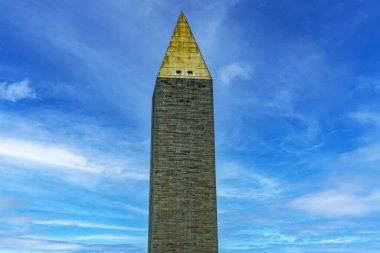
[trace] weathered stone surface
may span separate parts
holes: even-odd
[[[218,253],[215,161],[213,101],[213,84],[211,79],[172,78],[158,77],[153,97],[152,116],[150,196],[149,235],[148,253]]]

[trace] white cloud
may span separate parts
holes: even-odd
[[[257,173],[253,168],[248,169],[235,163],[230,163],[226,162],[219,167],[218,176],[219,185],[217,188],[217,193],[219,197],[242,199],[261,199],[270,198],[278,194],[282,191],[279,186],[278,182],[276,180]]]
[[[217,188],[217,193],[218,197],[232,198],[239,199],[252,199],[263,198],[267,196],[265,192],[263,191],[258,190],[254,190],[247,188],[240,187],[226,186],[221,186]]]
[[[81,221],[65,220],[39,220],[34,222],[34,224],[41,225],[63,226],[70,226],[86,228],[91,228],[106,229],[115,230],[134,231],[146,231],[146,229],[144,228],[133,227],[121,226],[110,225],[104,224],[90,223]]]
[[[0,136],[0,156],[6,157],[20,161],[26,161],[40,164],[54,168],[87,173],[100,174],[110,176],[114,176],[137,180],[149,180],[149,174],[144,171],[131,170],[115,168],[107,168],[97,163],[91,163],[87,157],[76,153],[68,149],[59,146],[51,145],[45,143],[35,142],[19,139],[8,138]],[[75,181],[75,178],[71,179]]]
[[[282,234],[277,232],[273,232],[271,233],[263,233],[262,235],[265,237],[270,238],[270,239],[279,243],[285,243],[283,242],[290,243],[294,243],[298,238],[295,236]]]
[[[95,168],[88,167],[87,160],[86,158],[80,155],[74,153],[66,149],[59,147],[52,146],[41,143],[32,142],[23,140],[0,137],[0,155],[18,159],[21,159],[35,162],[47,165],[67,168],[89,172],[99,172],[99,169]]]
[[[376,112],[370,111],[360,111],[349,114],[352,119],[361,124],[365,124],[374,128],[372,129],[367,128],[367,134],[359,138],[367,143],[348,152],[342,153],[339,157],[340,161],[343,162],[344,166],[349,167],[368,169],[380,169],[380,143],[378,139],[378,131],[380,128],[380,114]]]
[[[377,210],[380,208],[380,190],[366,195],[339,189],[340,190],[329,190],[310,194],[299,197],[290,203],[291,208],[300,210],[314,215],[331,216],[348,216],[364,215]]]
[[[343,244],[354,243],[363,242],[368,240],[367,238],[355,237],[336,237],[338,238],[324,239],[312,243],[325,244]]]
[[[141,208],[134,206],[124,203],[118,203],[118,207],[121,207],[129,211],[130,211],[141,214],[148,214],[148,210],[144,208]]]
[[[365,135],[359,137],[359,141],[360,140],[366,143],[350,151],[343,153],[339,156],[340,162],[342,162],[344,166],[354,168],[371,169],[375,169],[380,170],[380,144],[379,140],[378,130],[380,130],[380,114],[376,112],[370,111],[359,111],[348,114],[352,119],[361,124],[365,124],[367,126]]]
[[[277,187],[278,183],[273,179],[267,177],[260,174],[256,173],[254,168],[250,168],[250,169],[244,167],[239,164],[231,162],[224,162],[219,168],[218,178],[224,180],[230,181],[232,179],[240,179],[244,178],[246,180],[262,185],[263,187],[270,188]]]
[[[380,114],[378,113],[366,111],[361,111],[353,113],[351,115],[352,118],[360,123],[365,124],[372,124],[378,126],[380,126]]]
[[[375,93],[379,93],[380,91],[380,78],[377,76],[372,77],[366,76],[360,76],[358,79],[358,83],[359,87],[364,87],[362,88],[368,87],[372,89]]]
[[[107,235],[109,234],[103,235],[99,234],[100,235],[97,235],[79,236],[72,239],[80,241],[87,240],[117,240],[134,241],[132,242],[141,241],[145,241],[148,239],[144,236],[133,236],[115,235]]]
[[[51,238],[36,236],[25,236],[21,237],[6,237],[0,238],[0,253],[17,252],[41,252],[39,251],[48,252],[54,252],[58,251],[63,252],[83,252],[97,252],[101,251],[118,252],[125,251],[129,249],[133,249],[136,253],[137,248],[131,245],[124,244],[101,244],[99,243],[93,244],[74,242],[62,241],[61,238]],[[102,235],[96,236],[85,236],[74,238],[70,238],[70,240],[89,240],[98,238],[100,240],[117,240],[139,241],[141,242],[146,241],[146,238],[142,236],[141,237],[137,236],[136,237],[130,236],[122,236],[118,239],[116,235],[114,239],[112,239],[112,235]]]
[[[305,236],[301,233],[291,234],[286,234],[274,231],[267,231],[260,229],[254,230],[242,230],[237,234],[235,238],[245,238],[238,240],[235,239],[229,240],[223,245],[229,249],[237,249],[244,245],[252,249],[257,249],[260,247],[266,247],[276,245],[296,246],[297,245],[301,246],[304,245],[321,245],[344,244],[349,244],[368,241],[369,239],[364,237],[356,236],[324,237],[326,236],[320,235]]]
[[[285,136],[281,142],[281,146],[283,150],[293,154],[307,152],[320,147],[324,143],[323,139],[322,130],[320,124],[316,119],[298,113],[294,114],[284,115],[284,119],[286,119],[290,122],[287,123],[295,130]]]
[[[42,240],[29,239],[11,238],[0,238],[0,249],[17,249],[40,250],[53,251],[75,250],[79,250],[84,248],[83,245],[72,243],[54,241]]]
[[[138,170],[132,171],[134,170],[129,170],[118,168],[113,168],[109,170],[107,169],[106,168],[103,172],[103,174],[112,176],[116,176],[119,178],[125,178],[139,180],[145,180],[143,181],[149,180],[150,175],[149,174],[147,171]]]
[[[359,148],[350,152],[343,153],[340,157],[341,161],[342,161],[348,166],[362,167],[369,168],[380,169],[380,143],[376,143],[374,144]]]
[[[221,68],[219,72],[219,77],[220,79],[222,84],[226,86],[229,86],[231,82],[235,79],[240,79],[247,80],[251,77],[252,71],[251,67],[248,65],[242,65],[244,64],[234,62]]]
[[[23,80],[19,82],[17,82],[10,83],[4,82],[0,83],[0,99],[7,100],[12,102],[16,102],[16,101],[29,98],[30,99],[32,99],[36,97],[36,95],[34,90],[30,85],[30,81],[26,79]]]

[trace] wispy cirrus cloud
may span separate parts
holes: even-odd
[[[248,250],[246,251],[238,251],[241,252],[251,252],[259,249],[265,252],[267,251],[270,252],[277,246],[282,247],[282,252],[298,252],[299,247],[311,245],[315,247],[319,247],[324,246],[330,247],[342,245],[349,245],[366,242],[369,240],[365,237],[355,236],[307,236],[293,235],[277,232],[270,232],[254,231],[247,236],[246,231],[242,231],[244,232],[239,235],[246,239],[239,240],[237,239],[231,240],[227,243],[225,243],[221,249],[224,251],[229,250]],[[285,250],[293,247],[294,250]],[[319,252],[317,251],[310,251],[313,252]]]
[[[146,231],[146,228],[133,227],[123,226],[110,225],[106,224],[102,224],[92,223],[75,220],[38,220],[33,222],[35,224],[39,225],[60,226],[83,227],[81,228],[92,228],[105,229],[114,230],[135,231]]]
[[[350,116],[356,121],[363,124],[372,124],[376,126],[380,127],[380,114],[376,112],[368,111],[359,111],[357,112],[351,113]]]
[[[251,76],[253,72],[252,67],[248,64],[234,62],[222,67],[221,68],[219,72],[219,78],[221,82],[225,87],[230,85],[233,80],[236,79],[248,80]]]
[[[359,77],[358,78],[358,84],[359,88],[369,88],[375,92],[375,93],[379,93],[380,91],[380,77],[378,76],[361,76]]]
[[[300,197],[292,201],[289,206],[291,208],[303,211],[313,215],[318,215],[330,217],[349,216],[357,216],[366,215],[372,212],[379,210],[380,206],[380,190],[369,193],[360,193],[353,191],[349,191],[342,189],[335,189],[333,190],[327,190],[308,194]]]
[[[9,249],[16,250],[14,249],[32,250],[55,251],[59,251],[76,250],[85,249],[85,246],[77,243],[73,243],[61,241],[43,240],[23,238],[14,238],[0,237],[0,249]]]
[[[45,252],[49,251],[70,252],[105,252],[103,251],[112,252],[142,252],[142,250],[138,248],[128,244],[99,244],[101,243],[94,244],[74,242],[70,242],[62,240],[55,240],[35,238],[23,237],[16,237],[12,238],[8,237],[0,237],[0,252],[4,252],[4,250],[9,250],[8,252],[28,252]]]
[[[229,186],[222,186],[218,187],[217,192],[218,197],[222,197],[227,198],[247,200],[252,199],[261,199],[266,198],[269,196],[266,192],[259,189],[250,189],[249,187]]]
[[[101,174],[113,176],[114,175],[120,176],[126,178],[138,180],[147,180],[149,176],[146,172],[122,169],[120,168],[111,168],[111,169],[95,163],[91,163],[87,157],[74,152],[67,148],[60,146],[20,139],[16,139],[0,136],[0,156],[21,161],[28,161],[58,169],[62,169],[87,173]]]
[[[99,172],[99,169],[87,166],[87,159],[80,155],[74,153],[64,148],[60,147],[51,146],[51,145],[18,139],[13,139],[4,137],[0,137],[0,155],[9,157],[17,159],[21,159],[52,166],[61,167],[85,171],[86,172]]]
[[[276,179],[265,176],[255,171],[251,168],[247,168],[236,163],[226,162],[220,166],[220,170],[218,180],[220,183],[217,189],[218,196],[226,198],[243,199],[266,199],[271,198],[276,195],[280,194],[282,191],[279,184]]]
[[[114,241],[114,240],[133,241],[133,242],[140,241],[146,241],[147,239],[147,237],[143,236],[133,236],[121,235],[103,234],[99,234],[95,235],[91,235],[74,237],[73,239],[76,240],[80,241],[95,240],[110,240]]]
[[[36,98],[36,94],[33,88],[31,87],[30,82],[27,78],[23,80],[18,82],[0,82],[0,99],[7,100],[7,101],[16,102],[20,100],[27,99],[32,99]]]
[[[380,170],[380,143],[375,143],[367,145],[358,148],[354,150],[347,152],[344,153],[340,155],[340,161],[341,161],[348,167],[365,168],[369,169],[368,168]]]
[[[364,135],[360,136],[360,144],[354,149],[343,153],[339,156],[339,160],[347,167],[364,168],[376,169],[380,170],[380,144],[378,132],[380,129],[380,114],[376,112],[369,110],[364,110],[351,113],[349,115],[354,121],[360,124],[366,130]]]

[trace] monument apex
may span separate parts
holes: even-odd
[[[211,79],[211,76],[204,60],[189,26],[183,12],[181,13],[176,26],[172,37],[158,75],[160,77],[190,77],[202,79]]]

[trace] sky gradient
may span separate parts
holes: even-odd
[[[151,101],[155,80],[179,14],[183,10],[214,80],[214,93],[219,241],[220,253],[379,253],[380,242],[380,2],[373,0],[328,1],[324,0],[212,0],[208,1],[88,0],[46,1],[0,0],[0,132],[0,253],[72,252],[77,253],[104,252],[143,253],[147,247]]]

